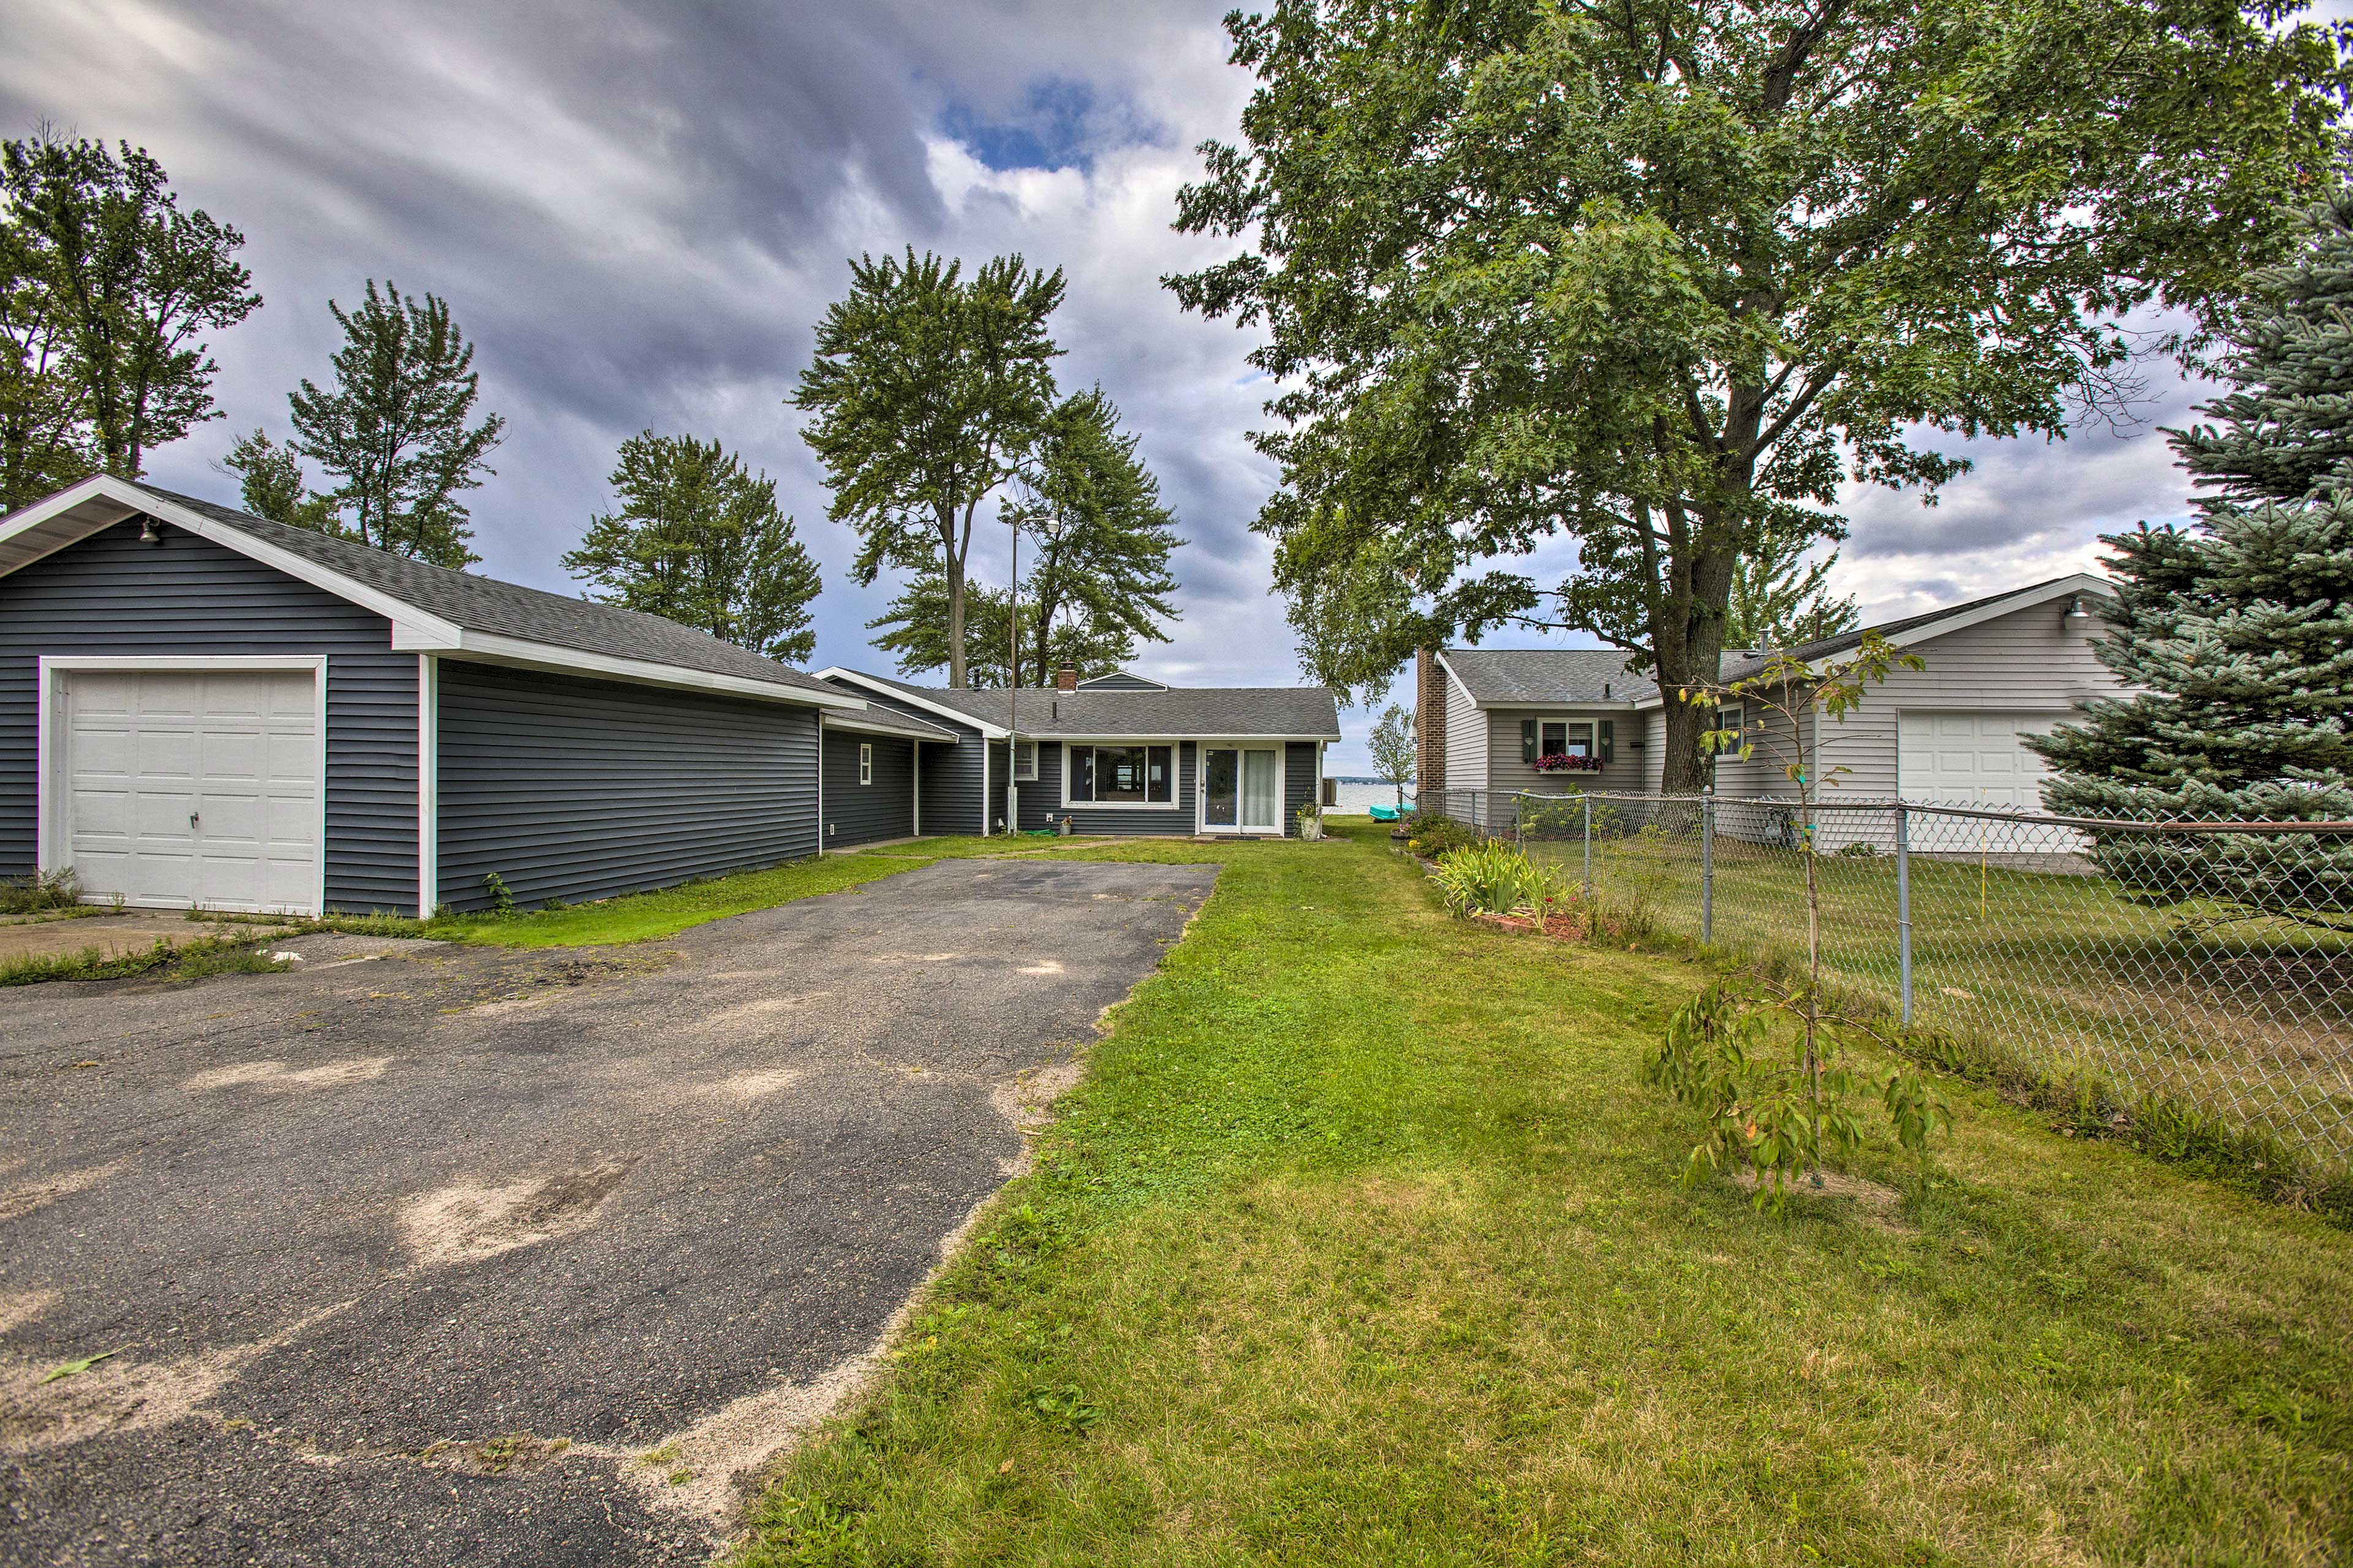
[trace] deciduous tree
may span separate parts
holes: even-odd
[[[371,279],[361,304],[348,313],[332,300],[328,307],[346,336],[332,358],[334,385],[324,391],[306,378],[289,399],[296,435],[291,450],[313,459],[338,485],[327,493],[353,537],[374,547],[459,570],[480,560],[470,548],[470,513],[458,496],[480,486],[505,423],[496,413],[469,424],[479,395],[479,373],[472,369],[473,349],[451,318],[448,303],[432,294],[405,299],[389,279],[381,293]]]
[[[610,479],[617,503],[612,511],[594,517],[580,547],[562,557],[565,569],[593,587],[592,598],[691,625],[768,658],[798,664],[812,657],[816,640],[810,608],[821,589],[819,572],[776,500],[776,482],[764,473],[754,475],[715,438],[705,443],[690,436],[659,437],[649,430],[623,441]]]
[[[1046,326],[1064,293],[1063,276],[1029,269],[1018,255],[992,259],[965,281],[960,264],[927,254],[919,261],[911,248],[904,257],[851,262],[852,290],[829,309],[818,329],[816,355],[789,402],[812,417],[802,434],[826,468],[834,496],[830,516],[857,529],[864,543],[853,567],[858,582],[871,584],[884,567],[939,574],[944,603],[944,639],[951,687],[967,682],[966,568],[978,508],[1014,475],[1046,432],[1056,397],[1050,361],[1059,354]]]
[[[1250,238],[1246,253],[1168,281],[1187,307],[1261,330],[1252,363],[1282,384],[1259,442],[1283,477],[1260,517],[1311,668],[1335,688],[1377,689],[1419,646],[1471,638],[1512,621],[1575,627],[1641,650],[1668,700],[1663,786],[1691,791],[1702,782],[1701,718],[1671,693],[1717,674],[1736,561],[1763,541],[1837,539],[1836,492],[1845,480],[1934,489],[1965,467],[1917,433],[2060,435],[2087,409],[2116,414],[2133,347],[2120,322],[2152,301],[2196,313],[2284,240],[2277,204],[2330,166],[2343,72],[2334,36],[2267,0],[2250,11],[2200,0],[1456,0],[1401,9],[1382,0],[1282,0],[1266,15],[1230,16],[1234,60],[1259,79],[1236,144],[1207,144],[1208,177],[1180,195],[1179,228]],[[1577,569],[1554,586],[1514,562],[1560,537],[1575,543]]]
[[[1392,705],[1387,709],[1368,738],[1368,750],[1378,775],[1396,786],[1398,805],[1402,810],[1405,788],[1415,782],[1418,760],[1414,713],[1402,706]]]
[[[10,506],[30,499],[26,486],[48,487],[89,465],[131,479],[142,475],[149,450],[179,438],[196,424],[216,416],[210,388],[216,371],[203,334],[239,322],[261,304],[248,270],[234,258],[244,236],[199,209],[183,212],[162,165],[143,149],[43,133],[0,142],[0,292],[8,348],[0,353],[0,443]]]
[[[1177,585],[1170,568],[1170,555],[1186,542],[1176,534],[1174,513],[1161,502],[1158,482],[1137,454],[1138,437],[1119,428],[1119,410],[1098,388],[1073,395],[1059,406],[1004,515],[1033,543],[1025,585],[1025,637],[1031,645],[1031,672],[1042,685],[1050,671],[1066,664],[1089,675],[1108,672],[1133,658],[1138,643],[1168,641],[1164,626],[1180,617],[1170,598]]]

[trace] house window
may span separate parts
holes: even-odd
[[[1588,757],[1592,754],[1593,727],[1590,722],[1574,722],[1564,720],[1546,720],[1541,722],[1538,752],[1538,758],[1558,756]]]
[[[1070,759],[1069,802],[1140,805],[1174,804],[1174,748],[1166,745],[1077,745],[1067,748]]]
[[[872,743],[860,743],[859,751],[859,783],[862,785],[871,785],[872,782]]]
[[[1038,777],[1038,742],[1017,742],[1014,750],[1013,777],[1016,782],[1035,782]]]

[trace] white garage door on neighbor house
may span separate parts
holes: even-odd
[[[1898,715],[1898,789],[1906,801],[1965,805],[2035,813],[2044,809],[2040,788],[2048,770],[2042,760],[2021,742],[2021,735],[2046,733],[2067,717],[2064,712],[2021,710],[1905,710]]]
[[[57,672],[65,753],[51,774],[62,784],[63,821],[51,824],[53,854],[75,870],[86,897],[113,897],[142,907],[316,912],[321,905],[322,820],[318,669],[306,668],[61,669]]]

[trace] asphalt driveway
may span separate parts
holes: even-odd
[[[1022,1157],[1023,1132],[1101,1015],[1152,967],[1208,892],[1216,867],[953,861],[633,947],[532,952],[337,937],[289,943],[304,960],[284,974],[36,987],[0,994],[0,1563],[611,1563],[701,1561],[747,1475],[845,1383],[951,1235]],[[108,1351],[89,1371],[41,1384],[54,1368]]]

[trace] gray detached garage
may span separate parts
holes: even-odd
[[[493,872],[521,904],[598,898],[818,852],[822,716],[855,721],[867,704],[839,689],[665,619],[441,569],[111,477],[95,478],[0,521],[0,876],[73,868],[87,894],[145,906],[299,912],[485,907]]]

